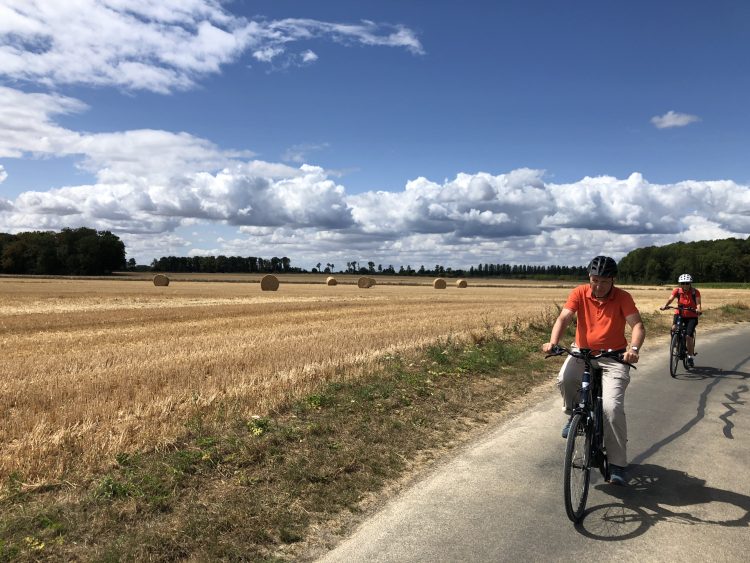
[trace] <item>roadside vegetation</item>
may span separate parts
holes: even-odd
[[[353,520],[410,474],[472,436],[530,390],[553,381],[558,360],[545,361],[538,348],[546,340],[557,311],[551,309],[524,321],[516,320],[500,328],[488,325],[461,338],[443,338],[412,351],[382,354],[369,372],[354,380],[341,373],[297,399],[279,405],[262,416],[205,416],[200,410],[190,417],[179,438],[162,447],[115,455],[116,463],[109,469],[77,483],[60,480],[28,487],[20,474],[8,476],[0,502],[0,561],[87,560],[109,561],[239,560],[266,561],[305,560],[325,547],[330,538],[345,533]],[[740,300],[705,313],[701,326],[750,320],[750,307]],[[667,332],[671,316],[648,313],[644,317],[651,335]]]

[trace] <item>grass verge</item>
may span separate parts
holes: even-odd
[[[235,420],[221,425],[197,417],[190,421],[182,440],[161,451],[118,455],[114,469],[81,485],[61,483],[28,490],[19,475],[10,476],[0,503],[0,561],[79,560],[114,561],[232,560],[277,561],[305,559],[316,536],[331,526],[335,534],[347,531],[338,515],[362,512],[370,499],[411,470],[468,436],[468,431],[486,423],[509,402],[555,376],[555,365],[545,362],[538,348],[547,338],[556,312],[552,311],[544,317],[497,332],[487,329],[468,340],[444,340],[411,356],[385,356],[377,373],[353,382],[335,382],[269,416]],[[739,303],[706,313],[701,324],[722,323],[750,320],[749,306]],[[667,330],[672,315],[644,315],[648,331]]]

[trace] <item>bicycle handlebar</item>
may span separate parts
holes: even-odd
[[[582,359],[585,361],[590,360],[594,360],[602,358],[610,358],[624,365],[637,369],[635,365],[628,363],[623,360],[623,354],[612,350],[601,350],[581,349],[577,352],[559,345],[555,345],[552,349],[551,353],[546,355],[544,359],[556,356],[567,354],[576,358]]]
[[[659,308],[662,310],[674,309],[682,311],[685,310],[694,312],[698,314],[698,315],[702,315],[702,311],[698,311],[696,308],[680,305],[676,306],[668,305],[670,306],[666,306]]]

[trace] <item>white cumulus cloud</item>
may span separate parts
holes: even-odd
[[[406,27],[365,22],[344,24],[305,19],[288,19],[275,21],[249,20],[230,12],[231,4],[213,0],[77,0],[73,3],[54,0],[4,0],[0,7],[0,75],[11,79],[52,86],[71,84],[103,85],[165,93],[175,90],[191,88],[201,76],[219,72],[222,66],[237,61],[248,50],[257,61],[269,63],[289,50],[292,44],[300,41],[329,40],[341,43],[403,48],[413,53],[423,53],[423,48],[415,33]],[[298,56],[302,63],[312,63],[318,56],[307,48]]]
[[[408,182],[403,192],[370,192],[349,197],[354,217],[365,232],[398,233],[408,232],[431,233],[451,233],[462,237],[485,236],[512,236],[538,232],[540,222],[552,206],[545,192],[541,171],[522,169],[496,176],[484,173],[474,174],[459,174],[454,180],[440,184],[421,178]]]
[[[699,116],[681,113],[670,110],[666,114],[659,116],[655,116],[651,118],[651,123],[659,129],[678,127],[683,127],[700,120]]]
[[[78,100],[56,94],[27,93],[0,85],[0,122],[2,129],[0,136],[0,158],[18,158],[25,154],[50,155],[63,155],[70,154],[70,147],[76,144],[80,138],[80,134],[63,128],[53,122],[53,116],[81,112],[85,110],[87,106]]]
[[[96,174],[101,181],[114,182],[136,177],[163,178],[182,173],[221,169],[239,157],[248,158],[254,155],[251,151],[231,151],[221,150],[209,141],[186,133],[176,133],[160,130],[135,130],[120,132],[89,134],[81,133],[64,128],[53,122],[56,115],[85,111],[86,106],[78,100],[54,94],[28,93],[0,86],[0,121],[3,125],[3,133],[0,137],[0,157],[17,158],[30,155],[42,157],[80,155],[82,167]]]
[[[750,234],[750,187],[727,180],[652,184],[636,172],[624,179],[607,176],[585,177],[573,183],[550,183],[542,170],[520,169],[496,175],[488,173],[458,173],[454,179],[436,182],[420,177],[406,183],[401,190],[367,192],[351,195],[322,168],[305,164],[297,168],[281,164],[223,156],[231,164],[219,170],[199,170],[202,163],[212,164],[218,149],[197,142],[196,154],[187,153],[181,163],[179,150],[166,160],[163,170],[141,157],[129,159],[121,155],[142,153],[132,147],[108,158],[95,154],[88,155],[88,167],[98,162],[112,172],[96,171],[98,183],[22,193],[13,200],[0,200],[0,222],[12,231],[58,228],[83,225],[115,231],[131,248],[130,252],[184,253],[267,254],[269,250],[295,258],[296,263],[339,262],[361,260],[412,265],[437,263],[465,266],[482,262],[584,264],[591,254],[604,253],[619,257],[638,246]],[[175,233],[181,227],[211,223],[235,229],[236,235],[203,247]],[[145,135],[144,154],[164,140]],[[122,132],[118,139],[140,139],[139,132]]]

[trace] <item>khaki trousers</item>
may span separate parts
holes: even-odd
[[[624,402],[625,391],[630,381],[629,367],[621,364],[612,359],[605,358],[593,362],[594,367],[600,366],[603,370],[602,381],[602,399],[604,419],[604,444],[607,451],[609,463],[623,467],[627,467],[627,429]],[[580,393],[582,377],[585,365],[582,360],[568,356],[560,370],[557,383],[563,399],[563,411],[569,415],[580,400]]]

